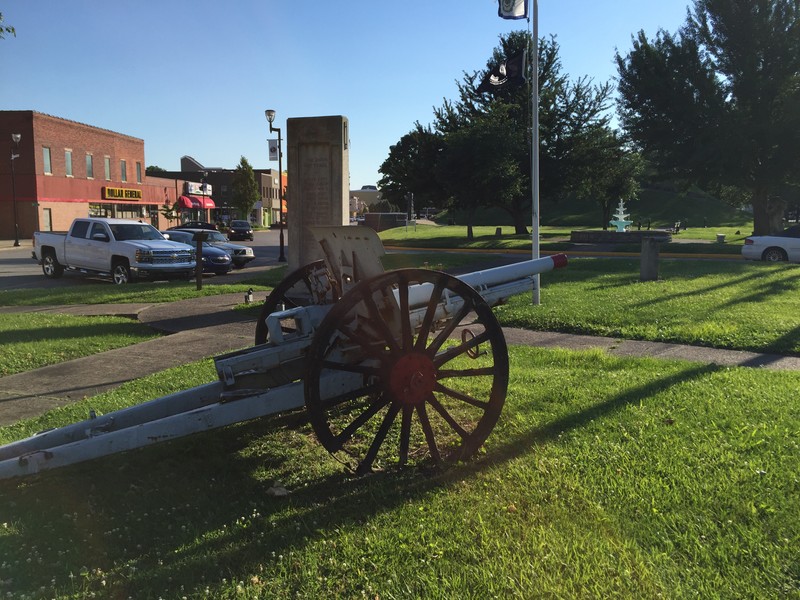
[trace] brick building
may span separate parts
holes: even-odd
[[[33,111],[0,111],[0,238],[14,239],[16,221],[20,238],[29,238],[34,230],[53,231],[66,230],[75,217],[100,216],[140,219],[160,228],[170,226],[159,210],[166,203],[173,207],[186,193],[186,182],[176,179],[146,176],[144,141],[138,138]],[[198,206],[191,217],[205,220],[214,206],[212,198],[203,198],[205,206]],[[17,133],[20,141],[14,142]]]

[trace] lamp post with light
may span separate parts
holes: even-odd
[[[200,187],[201,191],[202,199],[201,209],[204,221],[205,217],[205,209],[206,179],[208,175],[208,171],[204,171],[202,174]]]
[[[15,234],[14,246],[19,248],[20,244],[19,237],[18,217],[15,184],[15,175],[14,160],[19,157],[18,150],[19,143],[21,139],[21,134],[17,133],[12,133],[11,138],[13,145],[10,156],[11,162],[12,188],[12,195],[13,211]]]
[[[270,133],[278,132],[278,150],[279,172],[279,229],[280,235],[279,240],[280,248],[278,260],[285,263],[286,259],[284,252],[284,228],[283,205],[282,165],[281,133],[281,129],[273,127],[273,123],[276,115],[276,110],[268,109],[264,112],[269,123]]]

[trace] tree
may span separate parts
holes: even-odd
[[[435,176],[436,165],[444,143],[443,136],[431,130],[430,126],[424,127],[417,121],[412,131],[402,137],[395,145],[391,146],[388,158],[383,162],[379,170],[383,175],[379,182],[382,193],[389,201],[399,205],[405,205],[405,195],[413,192],[417,206],[440,206],[446,194]]]
[[[602,176],[608,167],[607,159],[598,163],[598,133],[603,133],[606,141],[616,139],[611,135],[609,113],[611,87],[608,83],[597,85],[587,77],[571,80],[561,70],[558,45],[553,38],[540,40],[538,60],[539,131],[540,197],[543,201],[563,201],[587,188],[587,180]],[[459,101],[446,103],[435,111],[435,131],[441,132],[449,149],[449,138],[459,130],[487,126],[484,116],[494,120],[506,140],[485,159],[495,164],[487,169],[495,174],[495,183],[505,182],[509,189],[485,190],[483,204],[503,209],[510,214],[517,234],[527,233],[532,200],[531,179],[531,86],[510,85],[485,93],[480,83],[503,62],[523,53],[528,55],[528,82],[534,78],[531,63],[531,37],[526,31],[516,31],[502,38],[484,72],[467,74],[459,85]],[[454,194],[455,204],[473,201],[462,194]],[[499,173],[508,173],[513,162],[516,178],[498,177]],[[618,156],[626,156],[630,151],[621,145],[614,150]],[[613,153],[607,153],[605,159],[613,158]]]
[[[524,214],[524,207],[521,211],[516,203],[523,196],[519,193],[525,186],[523,182],[525,178],[521,172],[516,157],[506,149],[511,146],[519,146],[524,132],[511,117],[509,107],[501,104],[496,104],[485,114],[476,115],[468,126],[459,127],[446,136],[447,143],[437,167],[437,176],[453,197],[457,198],[457,207],[467,212],[467,239],[472,239],[473,216],[476,209],[482,206],[494,205],[507,210],[514,220],[515,228],[527,234],[527,221],[518,222],[516,217]]]
[[[578,167],[572,174],[579,182],[574,187],[575,197],[594,200],[600,208],[600,226],[607,230],[613,209],[620,199],[628,200],[637,198],[640,187],[639,181],[643,170],[644,164],[639,154],[627,148],[618,134],[606,127],[588,127],[583,137],[584,141],[575,151],[581,154],[574,162]]]
[[[248,219],[253,208],[260,198],[259,190],[252,167],[243,155],[234,172],[232,186],[232,201],[233,205],[237,210],[241,219]]]
[[[168,222],[171,226],[172,221],[178,218],[177,204],[171,205],[165,201],[160,210],[160,213]]]
[[[483,71],[466,74],[458,84],[458,100],[445,100],[441,107],[435,109],[433,126],[423,128],[419,123],[394,146],[381,168],[383,189],[398,202],[404,192],[414,192],[418,205],[442,206],[443,201],[470,214],[478,205],[502,209],[510,215],[517,234],[526,234],[530,219],[532,198],[531,183],[531,85],[508,84],[487,89],[482,83],[490,72],[496,72],[501,64],[521,56],[527,56],[527,82],[533,79],[530,33],[517,31],[502,37]],[[609,170],[614,169],[620,179],[625,172],[634,175],[632,152],[610,129],[610,83],[595,85],[591,79],[584,77],[573,81],[561,72],[558,45],[553,38],[540,40],[538,59],[540,198],[554,202],[561,201],[579,193],[600,193],[601,184],[589,185],[594,178],[603,179],[610,194]],[[618,169],[611,162],[624,159],[629,168]],[[635,181],[617,181],[617,186],[635,188]],[[609,142],[617,142],[617,147],[609,147]]]
[[[4,39],[7,33],[15,37],[16,33],[14,26],[3,25],[4,18],[2,13],[0,13],[0,39]]]
[[[168,172],[164,169],[158,166],[154,165],[149,165],[151,166],[147,166],[145,171],[147,175],[152,175],[156,176],[162,173]]]
[[[729,197],[746,194],[753,208],[755,234],[766,234],[780,231],[787,198],[781,191],[789,184],[800,183],[800,30],[800,4],[795,0],[695,0],[684,25],[676,35],[660,30],[652,41],[641,30],[633,40],[633,48],[626,56],[616,55],[619,78],[619,115],[625,132],[662,176],[702,186]]]

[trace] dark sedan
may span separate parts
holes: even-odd
[[[225,251],[206,242],[203,242],[202,249],[202,264],[204,273],[212,273],[218,275],[223,275],[228,273],[233,269],[234,264],[230,254]],[[196,242],[194,238],[195,233],[191,231],[173,230],[168,230],[162,233],[170,240],[183,243],[196,249]]]
[[[205,234],[206,243],[227,252],[231,257],[233,264],[235,268],[241,268],[251,261],[255,259],[254,250],[247,246],[231,243],[225,235],[217,231],[208,231],[196,229],[188,230],[182,230],[193,235],[191,243],[196,244],[196,236],[201,233]]]
[[[250,223],[246,220],[232,220],[230,224],[230,228],[228,236],[230,240],[247,240],[254,241],[253,229]]]
[[[213,230],[217,230],[216,225],[212,223],[199,221],[188,221],[188,222],[175,226],[168,228],[167,231],[187,229],[196,229]]]

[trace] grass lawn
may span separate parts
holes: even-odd
[[[44,366],[74,359],[141,342],[160,336],[154,330],[131,319],[119,317],[95,316],[91,317],[40,313],[0,314],[0,344],[4,350],[0,354],[0,377],[31,370]]]
[[[402,227],[383,231],[378,234],[385,245],[402,248],[453,248],[479,250],[531,250],[531,235],[514,235],[512,226],[501,227],[502,233],[500,237],[495,236],[496,226],[474,226],[474,240],[467,240],[465,226],[448,226],[418,225],[416,229]],[[673,242],[660,245],[660,251],[664,253],[680,253],[685,254],[702,253],[725,254],[740,254],[744,238],[751,232],[738,227],[721,227],[717,228],[695,228],[687,230],[673,236]],[[587,246],[569,242],[572,229],[586,229],[581,227],[573,228],[558,226],[542,226],[540,230],[540,251],[560,251],[579,250]],[[614,250],[621,252],[640,252],[642,244],[616,244]],[[715,243],[717,233],[726,234],[726,242],[722,244]]]
[[[800,512],[798,479],[800,417],[795,406],[800,374],[725,368],[670,361],[610,358],[598,352],[574,352],[512,347],[510,390],[502,417],[478,459],[438,472],[411,470],[350,479],[324,451],[303,419],[293,415],[271,418],[18,481],[0,481],[0,596],[20,598],[454,598],[606,597],[651,598],[795,598],[800,592]],[[84,418],[90,407],[103,412],[214,379],[213,365],[207,361],[154,375],[32,421],[0,429],[0,439],[7,441],[43,428]],[[290,492],[285,498],[269,495],[277,481]]]
[[[615,259],[571,259],[569,267],[542,275],[542,306],[532,307],[526,294],[511,299],[508,305],[494,309],[503,325],[537,329],[800,355],[800,266],[753,263],[661,260],[660,269],[661,281],[644,283],[638,281],[639,265],[637,260]],[[154,336],[148,328],[126,319],[34,313],[0,315],[0,339],[4,340],[4,351],[0,357],[0,377],[138,342]],[[227,293],[269,289],[284,276],[286,268],[279,268],[239,285],[207,285],[198,293],[193,284],[79,287],[54,289],[52,295],[33,294],[31,290],[7,291],[5,301],[10,304],[38,303],[85,304],[182,299],[200,294]],[[485,268],[491,257],[467,254],[422,253],[386,255],[385,268],[423,267],[461,272]],[[257,314],[261,305],[241,305],[242,309]]]
[[[263,290],[273,287],[282,278],[271,270],[240,283],[232,284],[221,284],[204,282],[202,290],[197,291],[195,282],[174,282],[139,283],[120,286],[104,282],[100,285],[79,285],[46,289],[44,293],[42,289],[24,289],[0,291],[0,306],[59,306],[81,304],[107,304],[171,302],[190,298],[232,293],[244,293],[252,287],[256,290]]]
[[[501,324],[533,329],[692,344],[716,347],[800,355],[800,265],[770,265],[758,263],[662,260],[659,269],[661,280],[653,282],[639,282],[639,261],[614,259],[572,259],[568,267],[542,275],[541,306],[532,306],[528,295],[516,296],[506,305],[494,310]]]

